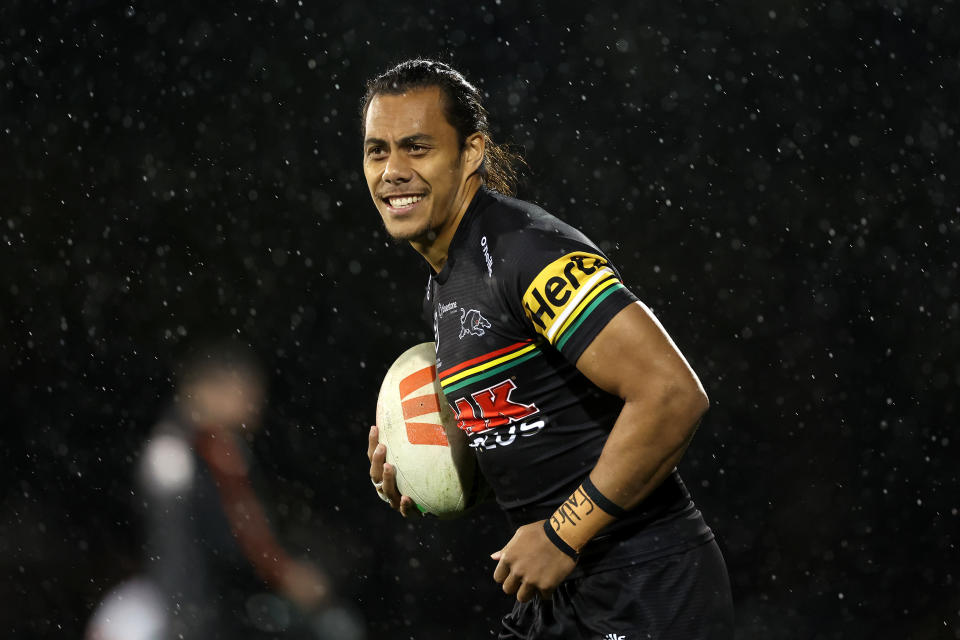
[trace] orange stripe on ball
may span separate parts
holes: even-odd
[[[407,436],[410,443],[416,445],[430,445],[449,446],[447,438],[442,426],[437,424],[410,422],[406,423]]]
[[[424,386],[431,383],[436,377],[436,367],[432,365],[415,372],[402,379],[398,385],[399,389],[400,397],[404,398]]]
[[[402,401],[402,410],[404,419],[408,419],[425,415],[432,413],[440,413],[439,397],[435,394],[430,395],[423,395]]]

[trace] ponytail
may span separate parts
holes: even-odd
[[[515,196],[517,185],[521,172],[527,165],[521,154],[508,144],[495,144],[489,136],[485,135],[486,144],[484,161],[479,171],[487,187],[504,195]]]

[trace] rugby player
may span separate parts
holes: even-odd
[[[492,141],[480,93],[458,72],[442,62],[410,59],[369,81],[362,108],[363,166],[370,193],[390,237],[410,243],[432,268],[424,303],[433,323],[438,377],[483,473],[516,533],[493,555],[495,580],[518,601],[502,622],[500,638],[704,639],[732,637],[732,606],[728,574],[714,538],[675,469],[709,403],[696,374],[656,318],[625,286],[611,261],[585,235],[534,205],[511,197],[515,181],[514,157]],[[375,425],[369,432],[370,476],[381,498],[405,516],[416,511],[412,499],[397,492],[395,468],[386,463]]]

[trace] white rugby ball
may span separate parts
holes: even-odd
[[[379,441],[386,445],[386,461],[395,467],[399,493],[412,497],[420,511],[444,518],[456,517],[474,505],[480,480],[475,457],[468,446],[465,434],[457,427],[455,418],[444,396],[437,376],[434,342],[426,342],[415,346],[402,353],[387,371],[380,389],[376,411]]]

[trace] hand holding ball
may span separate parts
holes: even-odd
[[[386,445],[386,462],[395,467],[397,488],[400,494],[412,498],[420,511],[443,518],[456,517],[474,504],[480,480],[475,458],[468,446],[465,434],[457,428],[455,418],[443,394],[436,374],[434,342],[426,342],[411,348],[399,356],[385,375],[379,394],[376,415],[380,443]]]

